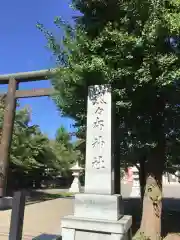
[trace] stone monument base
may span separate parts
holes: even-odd
[[[72,216],[67,216],[62,219],[61,224],[62,231],[61,232],[62,236],[62,240],[131,240],[132,238],[131,229],[132,221],[132,217],[125,214],[122,218],[117,221],[98,220],[87,218],[83,218]]]
[[[1,197],[0,200],[0,210],[2,210],[11,209],[12,207],[12,202],[13,198],[11,197],[6,197],[8,196],[4,197]]]
[[[111,195],[89,194],[85,193],[83,194],[76,194],[75,197],[74,212],[74,216],[82,218],[86,218],[97,219],[115,221],[119,220],[124,214],[124,209],[122,200],[122,196],[118,194]]]

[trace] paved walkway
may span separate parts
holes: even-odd
[[[73,199],[57,199],[29,205],[26,206],[25,211],[24,223],[23,232],[23,240],[31,240],[38,236],[42,237],[37,239],[48,240],[53,240],[53,234],[55,235],[60,234],[60,230],[61,218],[66,215],[73,213]],[[10,223],[11,213],[11,209],[6,211],[0,211],[0,240],[8,240],[9,227]],[[180,209],[180,205],[179,201],[180,197],[180,185],[176,186],[164,186],[164,195],[166,198],[171,197],[175,197],[171,201],[175,207]],[[121,189],[123,197],[128,197],[131,191],[131,184],[123,184]],[[60,191],[57,189],[51,191],[54,193]]]
[[[74,213],[73,212],[73,200],[71,199],[54,199],[56,200],[52,200],[34,204],[28,205],[26,206],[25,211],[23,231],[23,240],[31,240],[35,237],[40,236],[42,237],[37,239],[49,240],[53,239],[52,235],[60,234],[60,221],[63,216]],[[10,225],[11,210],[6,210],[8,211],[1,211],[0,214],[0,240],[8,240],[9,225]]]

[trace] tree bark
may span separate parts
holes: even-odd
[[[146,182],[146,178],[145,163],[146,158],[144,155],[143,157],[139,159],[139,165],[140,163],[139,168],[139,176],[140,184],[141,196],[141,200],[143,200],[145,190]]]
[[[157,159],[154,155],[154,159],[149,160],[150,163],[149,163],[150,172],[148,168],[148,174],[147,172],[145,191],[143,201],[143,207],[141,224],[140,231],[147,239],[154,240],[159,240],[161,235],[161,222],[162,200],[162,177],[163,167],[161,163],[157,164],[158,161],[162,163],[163,161],[161,158]]]
[[[143,201],[143,205],[142,218],[141,223],[140,232],[145,239],[152,240],[159,240],[161,236],[161,222],[162,200],[162,178],[165,161],[165,144],[164,121],[164,103],[163,99],[159,97],[154,104],[154,107],[152,113],[152,118],[151,129],[152,137],[156,146],[152,149],[150,154],[148,158],[146,170],[146,184],[144,196]]]
[[[175,233],[170,233],[172,234],[168,234],[164,239],[165,240],[180,240],[180,236],[179,235]]]

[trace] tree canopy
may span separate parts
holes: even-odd
[[[111,83],[114,89],[113,96],[116,103],[116,113],[119,117],[121,122],[121,131],[123,152],[126,156],[127,151],[136,152],[147,151],[155,146],[159,135],[158,131],[152,131],[152,126],[153,116],[157,115],[155,111],[155,107],[157,103],[164,106],[162,111],[165,118],[165,124],[168,138],[175,139],[179,133],[178,116],[179,118],[179,107],[177,104],[179,100],[179,87],[177,81],[179,72],[178,33],[178,28],[174,20],[178,13],[174,13],[178,8],[178,1],[167,1],[161,4],[161,1],[149,1],[120,1],[116,0],[111,3],[108,1],[73,1],[74,7],[82,12],[83,16],[76,17],[76,25],[75,29],[65,23],[58,17],[55,21],[56,25],[65,30],[65,36],[63,40],[63,44],[58,43],[51,33],[41,26],[41,29],[47,37],[49,46],[53,51],[60,67],[53,83],[59,94],[55,99],[57,104],[65,116],[69,116],[76,120],[76,125],[85,131],[86,115],[86,105],[87,87],[94,84]],[[171,119],[167,117],[171,115]]]
[[[116,104],[116,119],[119,138],[119,150],[122,158],[131,159],[136,162],[144,154],[147,161],[146,184],[141,227],[141,232],[152,239],[156,239],[160,232],[160,216],[156,214],[157,208],[161,213],[161,198],[162,186],[161,182],[162,174],[167,162],[177,160],[176,153],[179,148],[179,118],[180,114],[179,107],[179,93],[180,61],[179,40],[180,26],[179,22],[180,14],[180,0],[174,0],[161,1],[157,0],[135,1],[105,0],[73,0],[71,5],[82,14],[75,18],[75,27],[71,27],[68,23],[64,23],[60,18],[55,18],[55,24],[63,30],[65,34],[61,42],[58,42],[54,36],[40,24],[38,26],[45,35],[48,41],[48,45],[57,59],[58,70],[53,82],[54,86],[58,93],[55,97],[56,104],[64,115],[72,118],[76,121],[76,125],[80,130],[81,134],[85,134],[86,118],[87,90],[89,85],[110,83],[113,88],[113,100]],[[153,195],[154,188],[158,195],[158,205]],[[154,209],[155,201],[158,207]],[[152,221],[146,224],[147,219]],[[147,226],[152,225],[152,230]]]
[[[33,125],[30,123],[31,119],[31,112],[29,107],[27,107],[16,110],[14,125],[13,135],[12,140],[10,158],[10,164],[8,178],[8,188],[31,187],[35,184],[35,187],[40,187],[41,181],[47,178],[52,178],[58,175],[66,176],[69,171],[69,169],[72,165],[79,157],[78,151],[74,148],[69,135],[65,128],[62,125],[57,131],[55,140],[50,140],[47,136],[42,133],[38,125]],[[2,130],[3,116],[4,116],[5,104],[3,97],[0,102],[0,127]]]

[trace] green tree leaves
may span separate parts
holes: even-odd
[[[65,27],[65,35],[59,43],[52,34],[47,35],[47,30],[41,25],[41,30],[52,44],[50,48],[60,61],[57,62],[58,70],[52,83],[57,91],[55,98],[56,103],[63,115],[73,118],[81,136],[85,138],[86,122],[87,89],[89,85],[108,83],[112,85],[115,106],[116,124],[115,128],[119,130],[119,145],[116,150],[120,152],[120,158],[133,164],[138,163],[141,158],[147,165],[146,169],[147,185],[152,178],[155,185],[161,186],[162,172],[169,163],[178,162],[177,154],[179,147],[180,97],[179,93],[180,65],[180,53],[179,42],[180,26],[179,22],[180,12],[180,0],[175,0],[134,0],[72,0],[73,7],[82,13],[76,17],[74,29],[69,32]],[[144,208],[142,226],[142,232],[154,239],[160,234],[160,219],[150,218],[154,232],[149,232],[148,224],[143,224],[147,219],[146,206],[149,213],[153,213],[145,201]]]
[[[177,20],[180,13],[179,0],[158,1],[150,0],[144,1],[140,0],[134,1],[123,1],[116,0],[112,1],[104,0],[87,1],[74,0],[72,3],[73,7],[81,12],[81,15],[76,17],[76,24],[74,29],[67,23],[63,22],[61,18],[55,18],[55,24],[65,32],[65,34],[60,43],[50,32],[45,29],[43,25],[39,25],[39,29],[44,33],[47,40],[51,42],[50,48],[59,60],[57,63],[59,67],[53,80],[53,84],[58,93],[54,98],[63,115],[70,117],[76,120],[75,126],[82,128],[85,136],[86,122],[86,109],[87,87],[94,84],[110,83],[113,87],[113,98],[116,103],[116,111],[121,129],[121,140],[120,147],[124,146],[126,150],[121,149],[122,157],[133,153],[136,159],[139,154],[142,151],[147,153],[157,145],[157,134],[152,134],[152,124],[154,111],[158,98],[162,98],[165,103],[165,109],[156,114],[163,114],[166,133],[166,141],[173,136],[174,140],[179,138],[179,125],[177,119],[179,119],[179,109],[178,104],[180,99],[178,94],[179,90],[178,84],[180,63],[179,54],[179,33],[180,27]]]
[[[58,129],[56,135],[56,140],[49,140],[48,137],[41,132],[39,126],[30,124],[31,117],[31,113],[30,108],[26,107],[16,111],[13,134],[10,157],[10,163],[8,179],[8,186],[15,187],[32,187],[32,184],[36,183],[39,188],[41,181],[47,177],[51,178],[58,175],[67,175],[72,164],[80,158],[80,154],[75,148],[71,141],[70,135],[63,126]],[[4,110],[5,106],[4,99],[1,99],[0,104],[0,125],[2,129]]]

